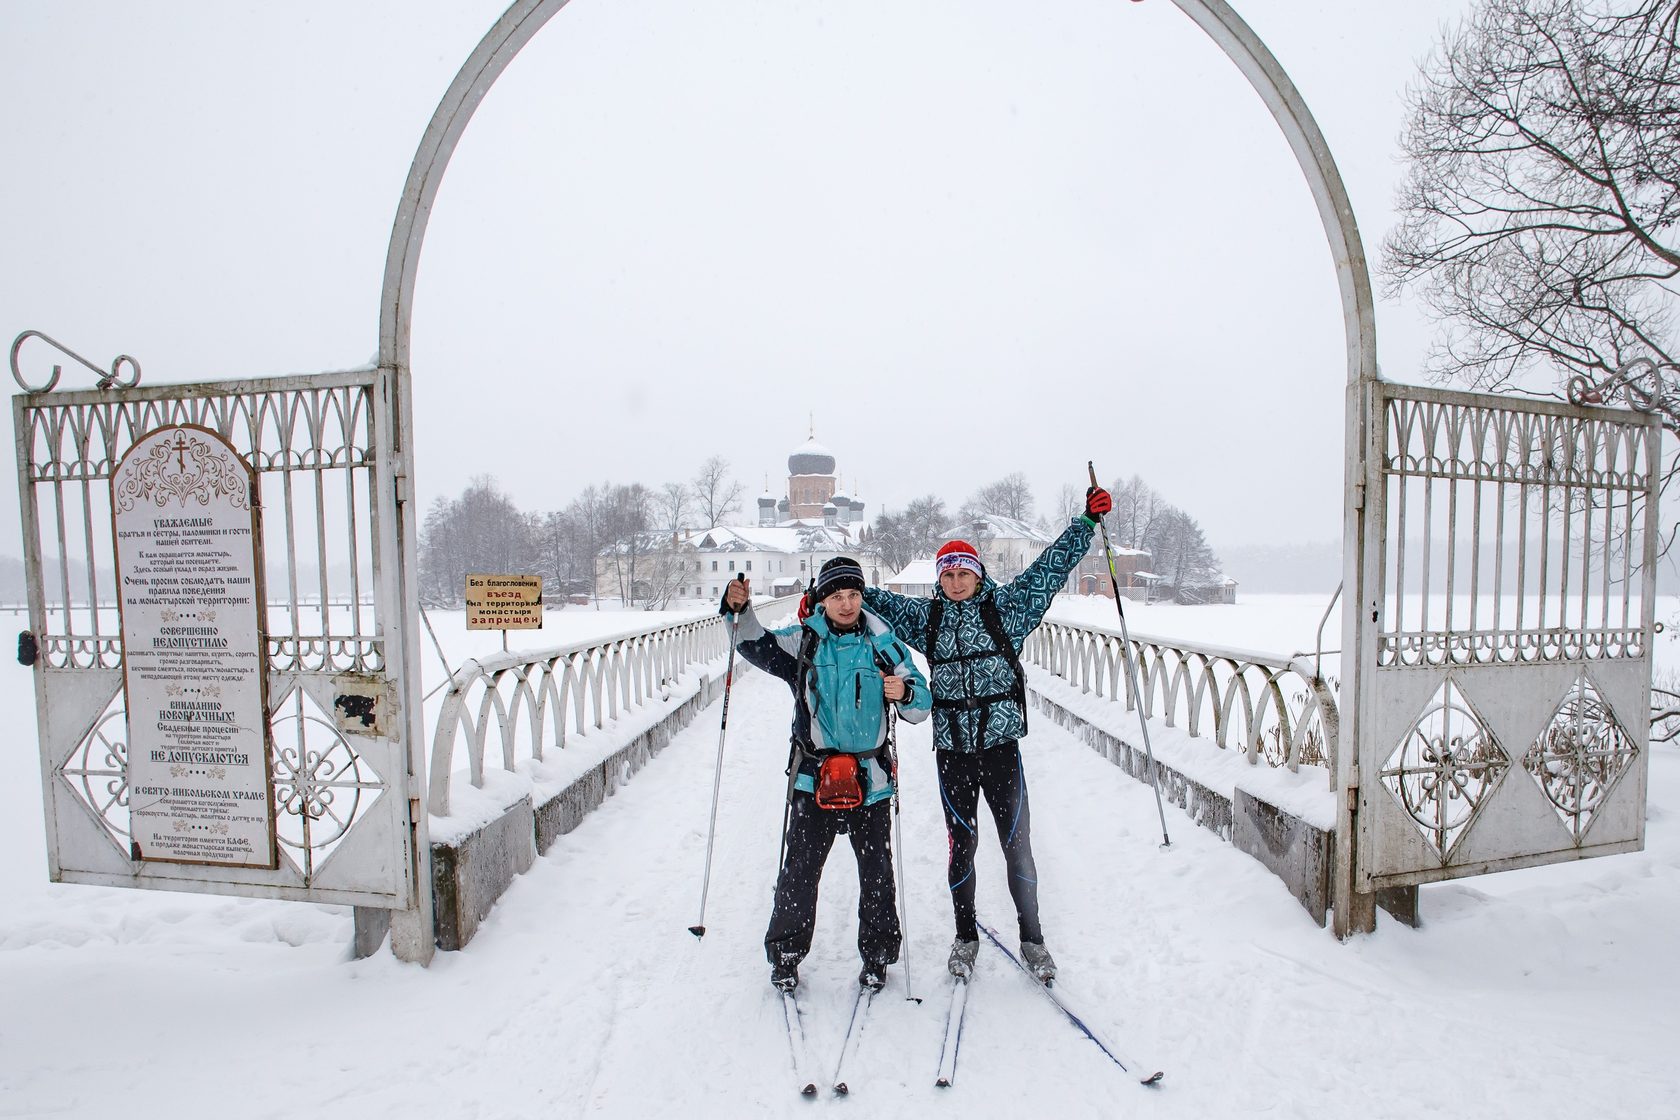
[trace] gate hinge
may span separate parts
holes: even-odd
[[[1361,510],[1365,507],[1365,482],[1362,480],[1355,483],[1353,494],[1353,508]]]
[[[395,498],[398,504],[408,504],[412,498],[412,483],[407,470],[406,456],[399,452],[392,455],[390,459],[392,476],[396,483]]]

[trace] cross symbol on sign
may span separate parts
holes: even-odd
[[[168,447],[177,453],[179,468],[183,471],[185,470],[184,457],[184,451],[190,448],[185,440],[184,433],[178,432],[176,442]]]

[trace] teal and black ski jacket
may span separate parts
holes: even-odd
[[[933,702],[928,682],[913,663],[909,652],[882,620],[867,610],[861,611],[857,628],[844,632],[833,631],[820,608],[798,625],[770,630],[762,626],[750,604],[742,610],[734,638],[745,660],[798,688],[801,649],[810,656],[802,704],[796,696],[792,735],[803,756],[794,788],[814,793],[816,771],[821,754],[835,751],[869,756],[860,768],[865,807],[892,796],[891,777],[877,754],[887,735],[886,703],[882,695],[881,672],[890,672],[906,681],[907,695],[898,705],[900,716],[911,723],[926,720]]]
[[[974,597],[954,603],[937,586],[931,598],[912,598],[871,586],[864,591],[865,605],[891,627],[894,635],[928,657],[934,701],[934,737],[936,750],[975,751],[1020,738],[1026,733],[1024,698],[1017,686],[1015,662],[992,637],[983,615],[988,602],[993,606],[1004,637],[1016,657],[1091,544],[1095,524],[1081,515],[1015,579],[1001,585],[984,575]],[[929,622],[936,602],[940,604],[937,631],[929,645]]]

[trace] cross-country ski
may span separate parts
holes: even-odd
[[[936,1080],[936,1087],[949,1087],[955,1083],[957,1061],[969,991],[969,980],[954,977],[949,1004],[945,1015],[939,1064]]]
[[[810,1096],[816,1093],[816,1081],[809,1073],[809,1060],[803,1022],[794,991],[783,989],[780,998],[794,1076],[801,1095]]]
[[[836,1095],[848,1095],[851,1089],[849,1078],[855,1067],[855,1059],[862,1040],[869,1011],[877,989],[860,985],[854,1001],[851,1014],[832,1081],[833,1090]]]
[[[1117,1048],[1099,1036],[1084,1018],[1073,1009],[1053,983],[1040,981],[1026,963],[1003,943],[995,931],[982,923],[979,927],[989,941],[1043,993],[1069,1023],[1099,1048],[1110,1061],[1144,1085],[1157,1085],[1164,1076],[1164,1072],[1147,1066],[1121,1054]]]

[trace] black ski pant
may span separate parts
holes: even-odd
[[[789,811],[785,854],[776,885],[774,907],[765,938],[766,958],[771,962],[798,963],[811,950],[821,873],[837,833],[847,833],[857,862],[860,891],[858,907],[858,951],[865,964],[883,965],[899,960],[901,933],[896,901],[891,844],[890,799],[852,810],[825,810],[817,807],[812,793],[794,790]]]
[[[957,938],[978,940],[975,905],[975,856],[978,843],[978,801],[982,792],[992,815],[1003,852],[1010,891],[1017,909],[1020,940],[1042,943],[1038,909],[1036,868],[1031,848],[1028,794],[1017,740],[1008,740],[976,752],[937,750],[936,760],[948,836],[948,882],[952,896]]]

